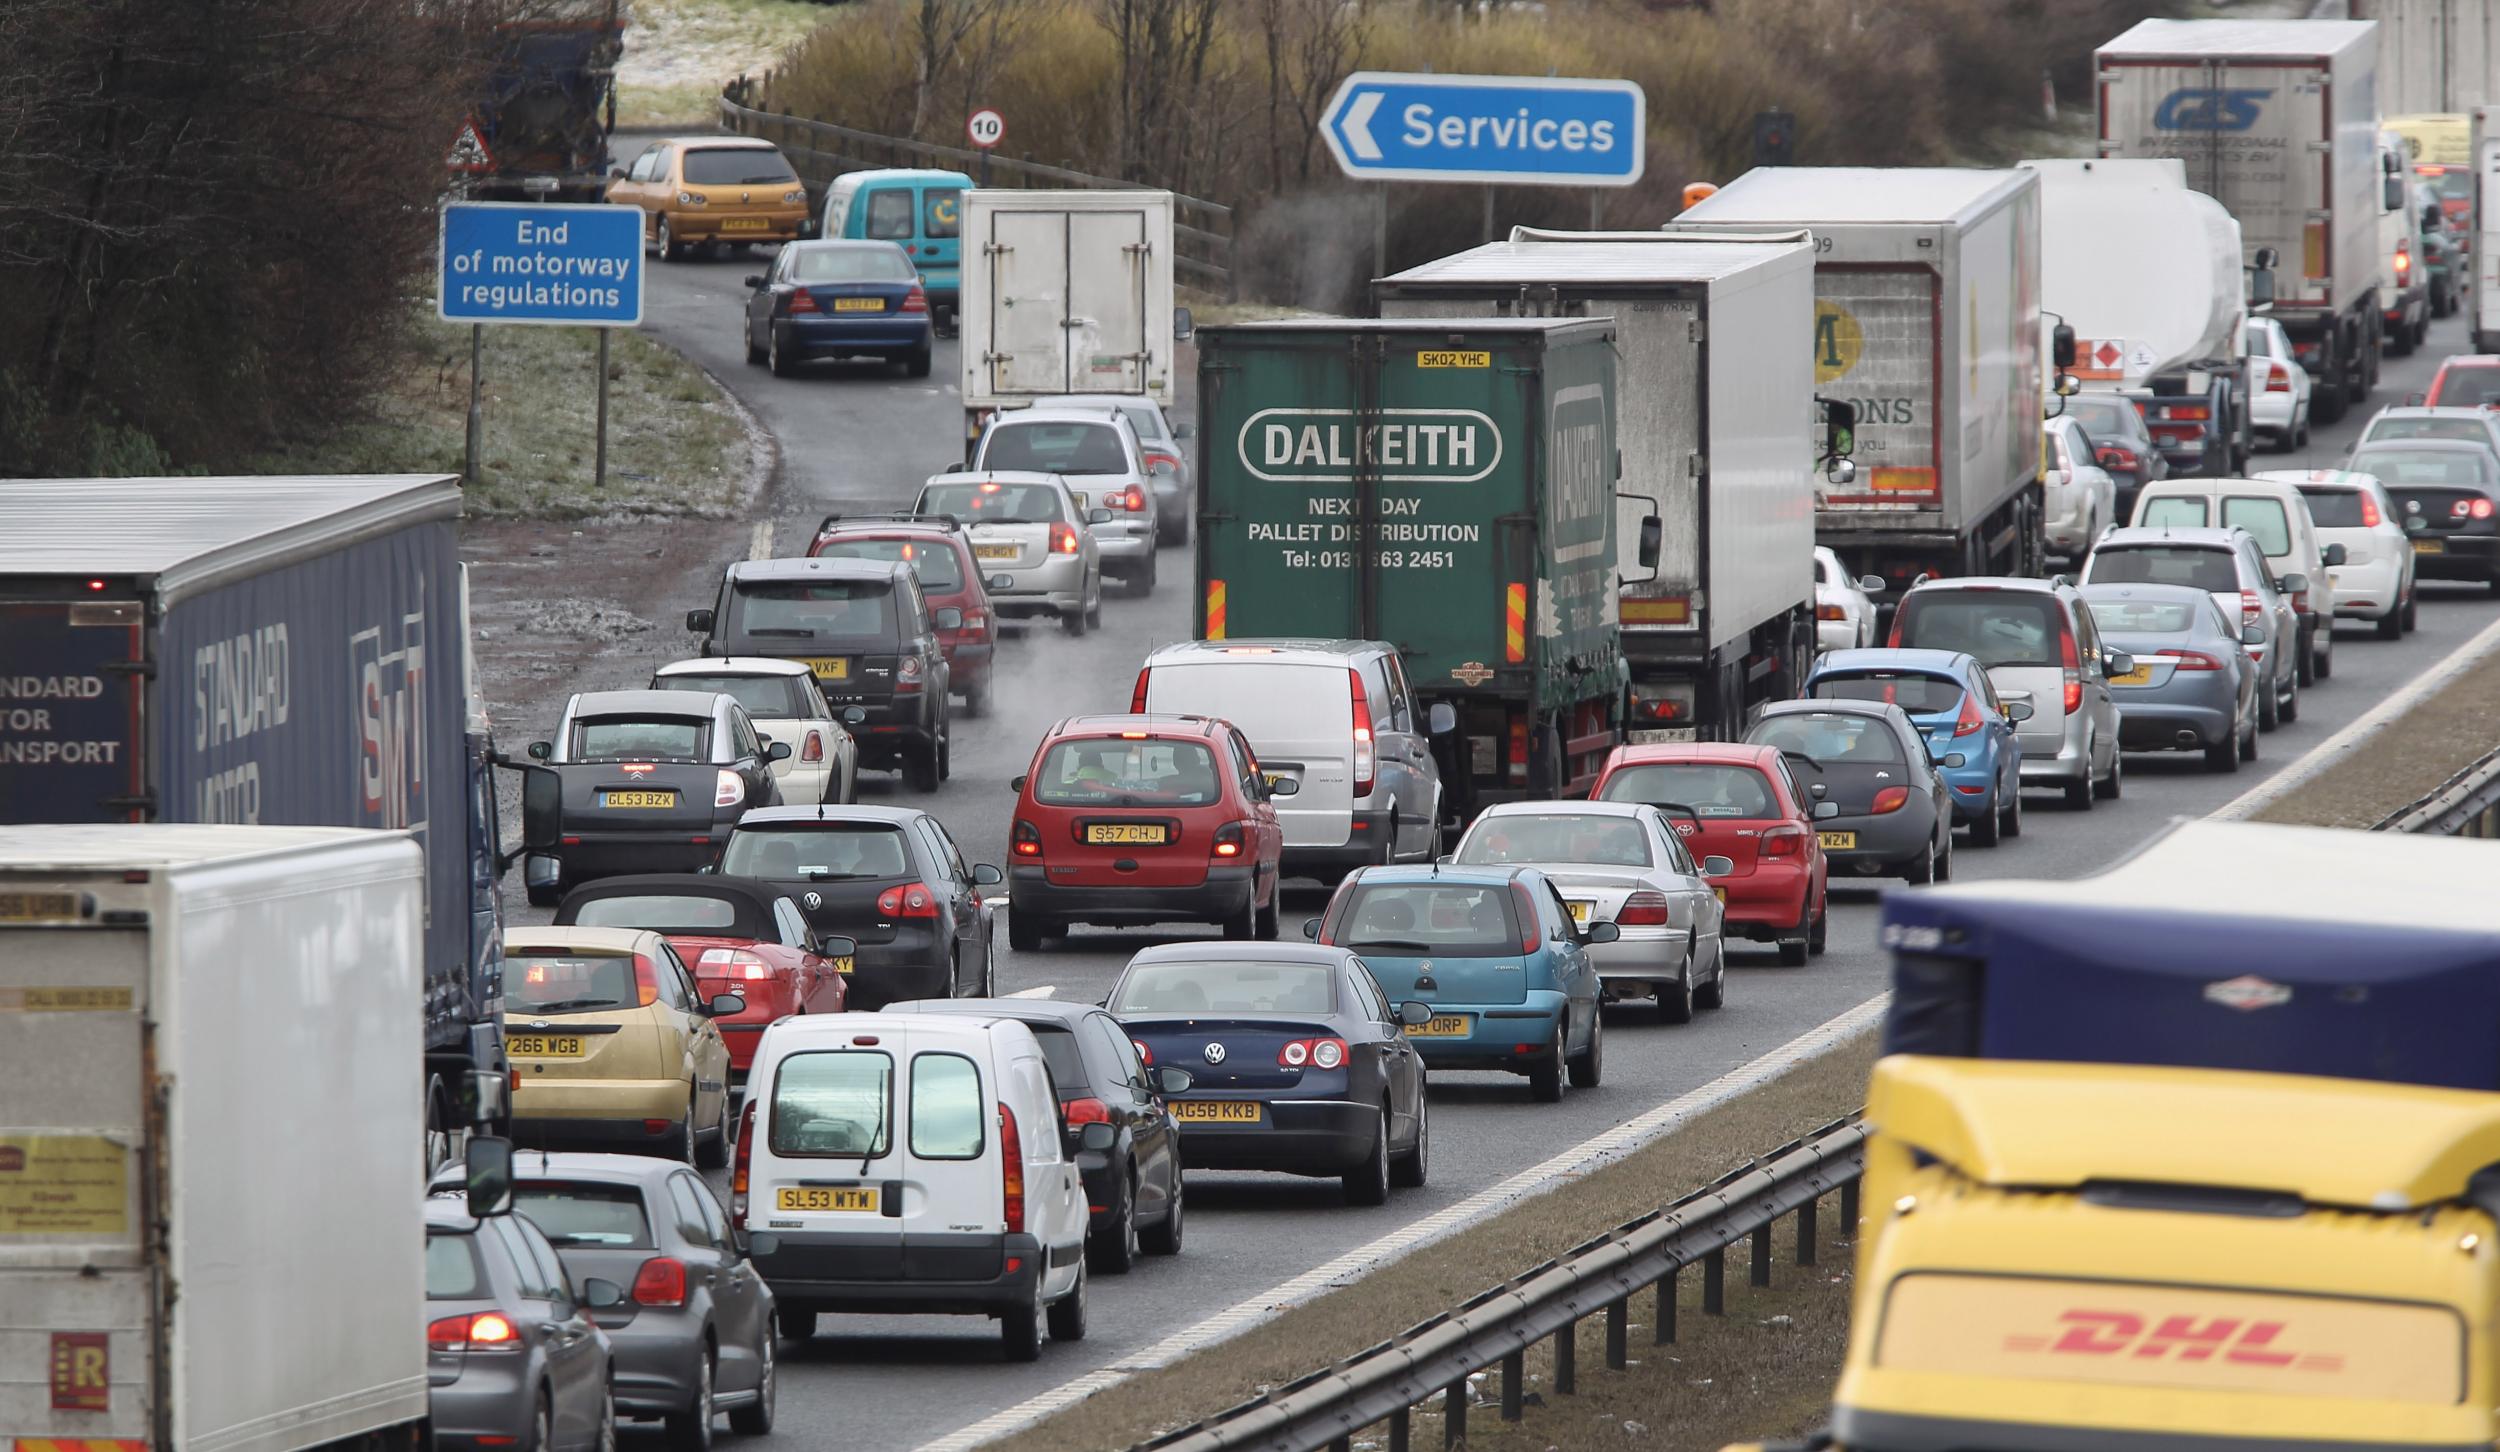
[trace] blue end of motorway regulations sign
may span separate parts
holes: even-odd
[[[449,322],[638,326],[643,315],[643,213],[637,207],[606,205],[447,202],[441,215],[437,315]]]
[[[1637,83],[1625,80],[1356,72],[1343,81],[1322,118],[1323,139],[1343,171],[1355,179],[1600,187],[1627,187],[1642,177],[1645,161],[1645,95]]]

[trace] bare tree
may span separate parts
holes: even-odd
[[[956,68],[969,38],[995,30],[1001,13],[1010,7],[1010,0],[910,0],[910,27],[913,46],[914,78],[909,134],[922,137],[941,84],[949,71]],[[987,45],[993,54],[996,41],[993,33]]]

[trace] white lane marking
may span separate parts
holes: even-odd
[[[1300,1303],[1354,1281],[1420,1247],[1478,1225],[1505,1208],[1621,1158],[1736,1097],[1763,1086],[1827,1052],[1880,1020],[1889,994],[1881,994],[1734,1071],[1594,1137],[1549,1160],[1235,1305],[1115,1364],[1078,1377],[1049,1392],[920,1446],[920,1452],[962,1452],[1023,1428],[1146,1371],[1160,1368],[1247,1330]]]
[[[2283,769],[2211,814],[2215,820],[2248,819],[2330,769],[2420,703],[2500,649],[2500,620],[2495,621],[2460,647]]]
[[[752,530],[749,559],[758,560],[773,558],[772,551],[775,526],[772,520],[757,521]]]
[[[1012,999],[1050,999],[1055,992],[1055,985],[1046,985],[1007,993],[1001,996]]]

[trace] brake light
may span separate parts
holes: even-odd
[[[2164,417],[2171,420],[2204,421],[2211,419],[2211,412],[2209,406],[2201,404],[2168,405],[2164,410]]]
[[[2288,598],[2295,613],[2308,613],[2307,591],[2287,591]]]
[[[1818,604],[1815,617],[1820,621],[1845,621],[1847,617],[1845,608],[1839,604]]]
[[[2470,511],[2472,518],[2480,520],[2492,518],[2495,512],[2493,502],[2487,498],[2478,498],[2472,501]]]
[[[1154,1064],[1154,1055],[1149,1045],[1144,1042],[1132,1039],[1132,1046],[1138,1054],[1143,1064],[1150,1067]]]
[[[1008,1234],[1022,1233],[1025,1225],[1025,1190],[1019,1130],[1014,1112],[1002,1101],[998,1107],[1000,1142],[1002,1194],[1005,1229]]]
[[[818,313],[820,309],[811,292],[803,287],[788,293],[788,301],[785,311],[787,315],[810,314]]]
[[[928,311],[928,303],[925,289],[915,282],[900,306],[900,311],[904,313],[924,313]]]
[[[770,979],[773,975],[771,964],[756,953],[744,949],[712,948],[704,951],[697,963],[699,976],[757,981]]]
[[[2269,363],[2269,377],[2265,392],[2274,393],[2288,393],[2294,391],[2289,369],[2279,363]]]
[[[1214,835],[1211,856],[1220,859],[1237,858],[1244,851],[1246,840],[1242,825],[1238,822],[1228,822],[1221,826]]]
[[[1954,727],[1954,734],[1957,738],[1977,733],[1984,729],[1985,721],[1977,706],[1975,694],[1966,691],[1962,698],[1961,710]]]
[[[1619,926],[1671,927],[1670,905],[1664,894],[1656,891],[1643,890],[1635,892],[1628,897],[1615,919]]]
[[[1073,555],[1079,553],[1079,539],[1076,529],[1071,525],[1064,523],[1055,523],[1050,526],[1051,549],[1053,553]]]
[[[716,783],[715,807],[727,807],[739,805],[745,797],[745,784],[736,771],[723,769],[718,772]]]
[[[1103,1099],[1092,1097],[1079,1097],[1067,1101],[1061,1105],[1063,1122],[1070,1127],[1091,1123],[1112,1123],[1109,1107]]]
[[[1145,714],[1151,667],[1141,667],[1136,677],[1129,709],[1132,714]]]
[[[2409,277],[2413,264],[2409,241],[2399,239],[2395,260],[2395,270],[2400,283]]]
[[[1020,857],[1037,858],[1042,855],[1042,844],[1036,827],[1029,821],[1019,819],[1013,824],[1011,850],[1012,854]]]
[[[2061,620],[2061,659],[2063,678],[2063,711],[2071,716],[2080,709],[2082,691],[2078,650],[2071,623]]]
[[[1765,829],[1759,838],[1758,853],[1763,858],[1784,857],[1801,854],[1805,839],[1804,829],[1792,824],[1782,824]]]
[[[684,1305],[687,1294],[687,1268],[684,1262],[672,1257],[661,1256],[646,1259],[639,1268],[631,1288],[631,1299],[639,1305],[649,1307],[678,1307]]]
[[[918,656],[904,656],[898,660],[895,689],[898,693],[919,691],[924,683],[924,664]]]
[[[2112,445],[2101,447],[2097,452],[2099,462],[2106,468],[2133,471],[2138,467],[2139,459],[2132,449]]]
[[[1372,718],[1361,669],[1350,667],[1348,671],[1351,692],[1353,763],[1352,794],[1358,798],[1367,797],[1373,792],[1376,768]]]
[[[1530,733],[1528,719],[1523,715],[1515,715],[1510,719],[1508,731],[1509,751],[1507,766],[1508,776],[1515,781],[1525,781],[1528,772]]]
[[[2383,517],[2373,494],[2365,490],[2361,494],[2362,525],[2366,528],[2374,528],[2380,525]]]
[[[1541,944],[1536,908],[1525,884],[1515,880],[1512,885],[1518,919],[1522,954],[1538,952]]]
[[[799,758],[804,762],[821,762],[825,756],[822,733],[811,729],[807,734]]]
[[[498,1352],[519,1350],[521,1345],[518,1330],[502,1313],[482,1312],[438,1319],[429,1324],[427,1334],[428,1350],[456,1353],[471,1351]]]
[[[2241,595],[2241,603],[2244,627],[2249,624],[2257,623],[2262,617],[2263,611],[2261,597],[2254,590],[2242,590]]]
[[[1280,1066],[1291,1068],[1314,1067],[1324,1070],[1332,1070],[1343,1066],[1348,1048],[1342,1039],[1331,1038],[1290,1041],[1281,1047],[1278,1056]]]
[[[2176,671],[2218,671],[2224,668],[2221,660],[2205,653],[2185,650],[2176,650],[2167,654]]]
[[[745,1219],[752,1164],[752,1145],[756,1119],[756,1102],[750,1098],[741,1109],[736,1141],[731,1182],[733,1220],[741,1222]]]
[[[877,911],[886,918],[933,919],[938,915],[935,897],[924,884],[914,883],[886,889],[876,900]]]
[[[1886,814],[1899,810],[1906,805],[1910,795],[1906,786],[1891,786],[1880,789],[1873,798],[1872,813],[1877,814]]]
[[[1131,485],[1125,490],[1113,494],[1103,500],[1104,506],[1131,512],[1143,511],[1145,507],[1145,498],[1142,490],[1137,485]]]

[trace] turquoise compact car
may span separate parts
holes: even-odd
[[[1348,876],[1322,918],[1305,923],[1306,934],[1359,955],[1391,1002],[1418,999],[1432,1008],[1430,1020],[1404,1029],[1428,1069],[1503,1071],[1525,1075],[1538,1101],[1560,1100],[1566,1084],[1595,1088],[1602,1078],[1601,982],[1588,947],[1615,940],[1620,932],[1612,921],[1577,927],[1563,898],[1543,872],[1529,867],[1420,865],[1362,868]]]
[[[918,270],[939,335],[953,335],[960,301],[960,242],[963,194],[975,186],[970,175],[950,170],[876,169],[848,173],[835,178],[827,190],[820,237],[891,241],[904,249]]]

